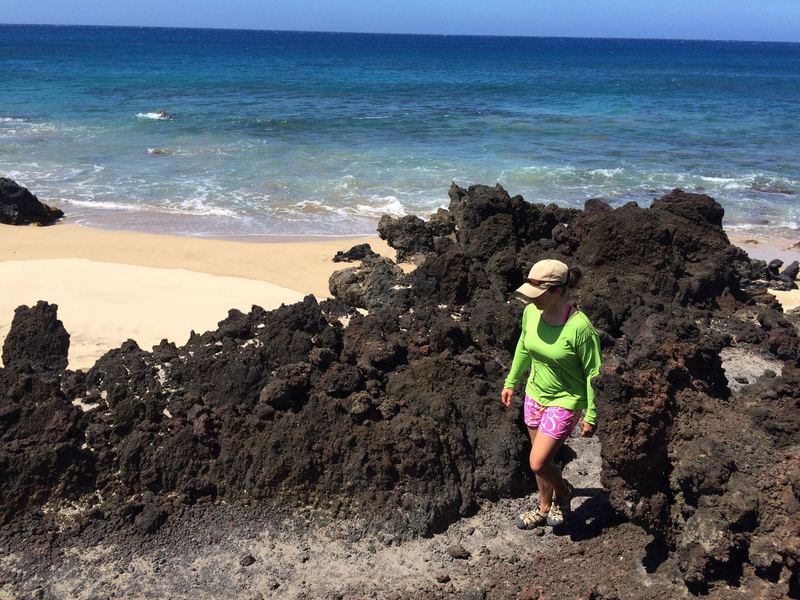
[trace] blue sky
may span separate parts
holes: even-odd
[[[15,23],[162,26],[365,32],[602,37],[716,39],[800,42],[800,0],[404,0],[400,2],[379,0],[0,0],[0,22]]]

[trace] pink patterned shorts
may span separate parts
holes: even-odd
[[[582,411],[573,411],[562,407],[554,406],[544,407],[526,394],[524,401],[524,421],[529,428],[536,429],[543,434],[559,440],[568,437],[580,420],[582,415]]]

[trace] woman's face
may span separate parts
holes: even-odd
[[[543,311],[558,305],[561,296],[563,292],[563,288],[552,288],[547,290],[537,298],[532,300],[533,303],[538,309]]]

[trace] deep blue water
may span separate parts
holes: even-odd
[[[581,206],[588,197],[603,197],[616,205],[633,199],[644,205],[670,188],[703,189],[723,203],[729,228],[800,238],[800,45],[767,43],[388,35],[97,27],[0,26],[0,174],[15,178],[46,201],[59,204],[74,222],[198,235],[327,234],[372,233],[381,213],[424,215],[446,205],[449,182],[501,184],[529,200]],[[171,120],[150,119],[159,110],[169,111]]]

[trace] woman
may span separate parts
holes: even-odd
[[[587,316],[569,303],[567,290],[576,286],[581,277],[581,271],[555,259],[538,261],[531,269],[525,284],[516,290],[516,296],[531,303],[523,310],[522,331],[515,353],[511,369],[501,393],[501,402],[507,407],[511,406],[513,393],[523,373],[530,368],[525,390],[524,417],[531,440],[530,467],[534,471],[539,492],[539,507],[518,516],[516,523],[519,528],[529,529],[547,524],[555,527],[563,524],[568,517],[574,490],[563,478],[554,458],[564,441],[581,420],[583,410],[581,437],[591,437],[595,430],[596,416],[591,379],[599,373],[601,358],[598,336]]]

